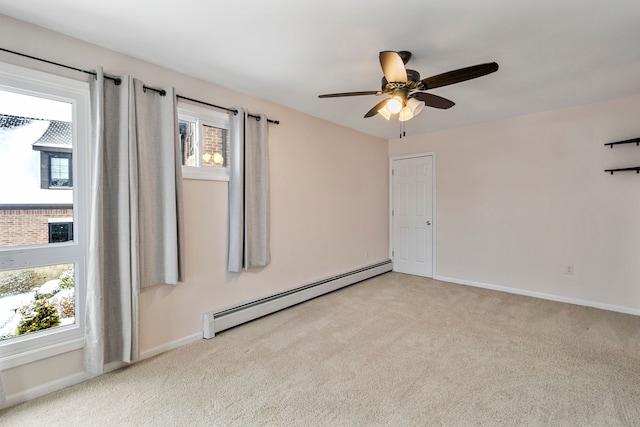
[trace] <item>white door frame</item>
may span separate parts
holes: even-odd
[[[394,219],[392,214],[394,197],[393,188],[393,176],[392,172],[393,168],[393,161],[398,160],[430,156],[432,156],[433,161],[432,174],[432,216],[433,220],[432,235],[432,276],[433,278],[437,277],[436,268],[436,246],[437,237],[436,234],[437,227],[436,208],[436,152],[433,151],[401,156],[391,157],[389,159],[389,244],[389,258],[393,261],[393,244],[394,240],[393,231],[393,223]]]

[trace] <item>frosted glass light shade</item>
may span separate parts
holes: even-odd
[[[386,109],[392,114],[396,114],[400,112],[403,107],[403,103],[401,98],[399,96],[395,96],[389,100],[386,104]]]
[[[414,117],[414,115],[410,108],[407,106],[402,108],[399,114],[399,121],[403,122],[409,120]]]
[[[379,109],[378,112],[381,115],[387,120],[390,120],[392,114],[389,112],[385,104],[385,106]]]
[[[415,116],[416,116],[421,112],[425,105],[424,102],[418,100],[414,98],[412,98],[407,102],[407,106],[412,112],[414,117]]]

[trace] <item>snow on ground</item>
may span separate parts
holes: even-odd
[[[52,293],[59,289],[61,281],[58,279],[53,279],[55,280],[50,280],[46,282],[37,289],[37,292],[40,294],[48,293]]]
[[[21,316],[18,310],[27,305],[34,300],[36,293],[42,294],[45,293],[52,293],[59,288],[61,282],[58,278],[45,283],[41,287],[29,292],[16,295],[12,295],[0,297],[0,337],[7,335],[14,335],[20,322]],[[74,289],[64,289],[57,293],[51,300],[58,300],[64,297],[74,296]],[[60,319],[61,326],[75,323],[75,318]]]
[[[0,337],[8,334],[13,335],[17,329],[21,316],[18,310],[29,303],[34,300],[35,292],[26,293],[15,295],[11,295],[0,298]]]

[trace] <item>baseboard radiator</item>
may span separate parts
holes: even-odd
[[[217,312],[213,311],[204,314],[203,323],[203,338],[208,339],[213,338],[215,334],[222,331],[306,301],[341,288],[351,285],[387,272],[391,271],[393,266],[391,260],[386,261],[325,279],[264,298]]]

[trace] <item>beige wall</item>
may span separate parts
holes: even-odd
[[[202,313],[262,297],[387,259],[388,255],[388,214],[387,141],[362,134],[259,99],[233,92],[175,72],[5,17],[0,14],[0,37],[3,47],[85,69],[101,65],[108,74],[130,74],[152,86],[174,85],[178,94],[225,106],[241,105],[256,113],[262,113],[281,122],[279,126],[270,125],[270,142],[272,197],[272,264],[265,269],[236,274],[226,273],[227,184],[223,182],[184,180],[186,225],[187,280],[178,286],[159,286],[143,290],[141,297],[141,351],[146,353],[202,332]],[[66,357],[62,356],[2,372],[5,390],[9,396],[80,373],[81,367],[77,351]],[[77,78],[86,78],[81,74],[0,52],[0,61],[12,63]]]
[[[640,314],[640,176],[633,172],[606,174],[603,169],[640,165],[640,149],[635,144],[609,148],[604,143],[640,137],[640,95],[623,99],[549,112],[390,141],[389,152],[391,157],[431,151],[436,152],[437,223],[437,276],[460,282],[506,288],[519,292],[587,303],[591,305]],[[574,275],[564,275],[565,265],[574,265]]]

